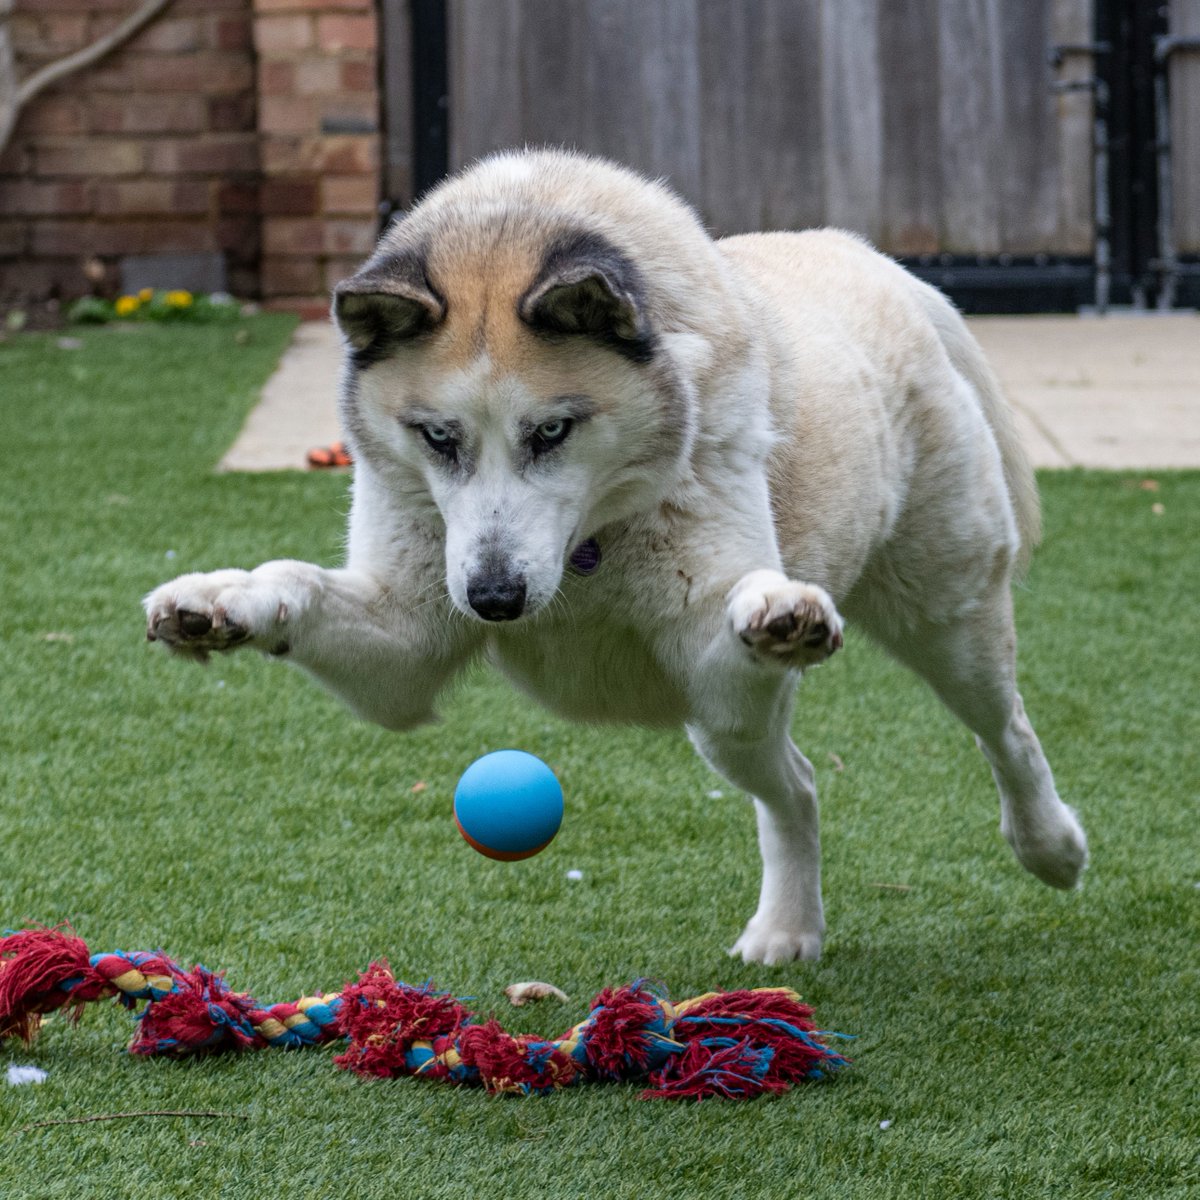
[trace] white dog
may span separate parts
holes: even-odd
[[[515,683],[555,711],[574,718],[683,726],[713,768],[754,797],[763,863],[760,905],[731,952],[761,963],[818,956],[824,934],[814,770],[788,737],[797,676],[842,645],[842,611],[930,684],[977,736],[1000,790],[1002,829],[1023,866],[1052,886],[1072,887],[1086,862],[1086,837],[1061,799],[1016,689],[1010,583],[1039,535],[1036,488],[996,382],[964,324],[945,299],[852,236],[830,231],[710,239],[690,209],[663,187],[602,161],[550,151],[496,155],[444,184],[386,233],[370,262],[336,290],[335,315],[348,344],[341,412],[356,465],[346,567],[334,570],[292,560],[180,577],[147,596],[148,636],[192,657],[246,645],[295,662],[365,718],[398,730],[429,720],[438,691],[472,659],[485,654]]]

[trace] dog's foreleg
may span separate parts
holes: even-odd
[[[777,571],[759,570],[744,576],[728,595],[721,626],[698,661],[690,735],[698,750],[715,769],[754,798],[763,871],[758,909],[731,951],[751,962],[771,963],[819,957],[824,931],[820,878],[819,818],[813,768],[788,735],[797,670],[824,660],[842,644],[842,622],[829,595],[819,587],[790,580]]]
[[[326,569],[304,562],[282,560],[265,563],[251,571],[230,570],[184,575],[155,589],[144,599],[148,640],[161,642],[177,653],[203,661],[212,653],[247,647],[291,661],[316,678],[360,716],[390,728],[407,728],[431,718],[435,693],[473,652],[462,622],[454,623],[441,610],[442,600],[407,602],[364,571]]]
[[[820,876],[820,846],[818,809],[812,766],[783,731],[773,731],[767,738],[751,739],[691,727],[688,732],[697,748],[715,770],[753,796],[763,870],[758,908],[729,953],[747,961],[769,964],[796,959],[816,959],[820,954],[824,931]]]
[[[744,575],[729,593],[727,608],[729,627],[756,658],[790,668],[804,668],[823,661],[841,647],[843,640],[841,619],[829,594],[820,586],[792,580],[775,570],[757,570]]]

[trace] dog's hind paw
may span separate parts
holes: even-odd
[[[823,661],[843,645],[842,621],[829,594],[820,586],[789,580],[774,571],[755,571],[741,579],[731,593],[728,608],[734,631],[758,658],[792,668],[805,668]]]

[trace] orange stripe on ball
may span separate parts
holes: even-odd
[[[497,850],[487,846],[473,838],[464,828],[455,813],[455,823],[464,840],[475,850],[485,856],[497,861],[518,861],[534,856],[548,846],[553,837],[546,840],[540,844],[531,848],[519,851],[505,851]]]

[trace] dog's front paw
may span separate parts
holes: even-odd
[[[740,957],[747,963],[770,965],[796,960],[813,961],[820,957],[823,940],[822,933],[818,931],[805,931],[776,924],[757,918],[751,920],[728,954],[734,957]]]
[[[745,576],[733,590],[729,602],[729,615],[735,633],[759,659],[781,663],[785,667],[804,668],[823,661],[843,645],[842,621],[829,594],[820,586],[789,580],[775,572],[759,571]]]
[[[147,640],[163,643],[172,651],[204,662],[210,653],[227,651],[247,645],[272,653],[286,653],[287,645],[284,628],[289,613],[286,602],[277,589],[256,581],[248,571],[231,569],[207,573],[185,575],[155,589],[143,601],[147,619]]]

